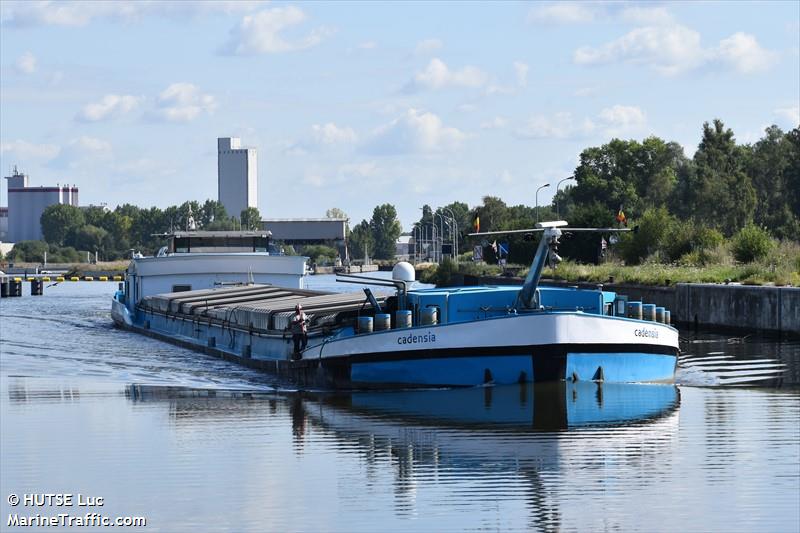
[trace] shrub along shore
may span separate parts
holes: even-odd
[[[771,285],[800,287],[800,244],[789,240],[780,241],[769,239],[765,246],[760,240],[756,246],[760,251],[755,258],[749,247],[743,245],[736,240],[717,244],[714,248],[704,252],[705,259],[704,263],[687,260],[671,263],[664,263],[652,260],[636,265],[627,265],[621,260],[613,259],[597,264],[582,264],[571,261],[564,261],[554,270],[549,268],[545,269],[544,278],[575,282],[604,282],[629,283],[648,285],[661,285],[677,283],[739,283],[751,285]],[[466,253],[457,263],[447,258],[438,266],[433,265],[421,271],[420,281],[441,285],[449,285],[454,275],[489,276],[515,276],[524,277],[528,272],[528,265],[508,265],[504,266],[473,262]]]

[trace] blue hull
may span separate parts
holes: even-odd
[[[556,381],[561,380],[584,381],[601,381],[625,383],[642,382],[673,382],[677,355],[634,352],[626,353],[569,353],[563,356],[522,354],[502,356],[498,355],[420,359],[366,363],[355,363],[351,365],[351,381],[358,386],[384,385],[473,386],[489,383],[500,385],[532,381]],[[537,357],[547,360],[537,362]]]
[[[289,335],[263,335],[200,319],[188,320],[172,315],[139,312],[130,323],[121,325],[158,338],[280,375],[296,382],[299,386],[337,389],[437,387],[466,387],[490,384],[500,385],[531,382],[570,381],[601,381],[613,383],[630,383],[673,382],[678,349],[661,346],[649,346],[642,344],[558,344],[484,348],[468,347],[365,353],[325,358],[311,357],[295,361],[291,360],[292,347]],[[368,337],[391,334],[387,332]]]

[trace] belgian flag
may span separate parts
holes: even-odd
[[[627,219],[621,205],[620,208],[615,218],[617,222],[623,224],[626,228],[627,226]]]
[[[480,231],[480,220],[477,216],[474,223],[475,233],[479,233]]]

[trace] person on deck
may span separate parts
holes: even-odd
[[[298,303],[295,308],[295,313],[292,317],[290,324],[290,328],[292,333],[292,338],[294,345],[294,351],[293,358],[298,360],[301,356],[301,352],[307,347],[307,330],[308,320],[307,315],[303,312],[301,304]]]

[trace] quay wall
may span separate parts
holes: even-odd
[[[779,334],[800,338],[800,287],[783,287],[680,283],[669,286],[651,286],[605,283],[602,288],[629,296],[629,301],[643,301],[670,309],[673,323],[703,327],[722,328],[747,332]],[[464,276],[463,285],[487,284],[522,285],[522,278]],[[557,286],[577,286],[581,288],[596,288],[598,283],[580,283],[542,280],[542,285]],[[452,279],[460,285],[460,279]]]

